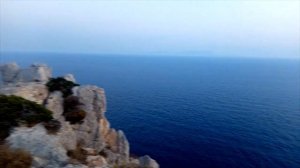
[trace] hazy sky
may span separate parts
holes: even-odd
[[[89,53],[114,54],[157,55],[174,55],[225,56],[282,57],[291,58],[300,57],[300,0],[249,0],[189,1],[113,1],[53,0],[49,1],[27,0],[1,0],[0,31],[1,51],[38,52]]]

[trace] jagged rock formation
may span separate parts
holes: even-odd
[[[34,64],[29,67],[30,68],[20,69],[19,67],[16,63],[12,63],[10,64],[6,64],[1,66],[0,69],[2,76],[2,80],[3,84],[13,83],[24,82],[34,82],[32,81],[39,82],[44,82],[48,80],[51,75],[51,71],[46,65],[42,64]]]
[[[86,112],[86,116],[81,123],[72,124],[65,120],[63,103],[64,99],[60,91],[49,92],[45,84],[51,76],[51,70],[45,65],[40,65],[36,64],[26,69],[20,69],[17,64],[13,63],[0,66],[0,94],[11,95],[16,95],[35,102],[44,106],[53,112],[53,118],[61,122],[61,129],[55,134],[49,134],[41,123],[30,128],[24,126],[15,128],[5,142],[12,148],[20,148],[30,152],[33,157],[32,168],[58,168],[62,167],[67,168],[86,168],[90,167],[105,168],[127,167],[144,168],[158,168],[159,166],[156,161],[152,159],[147,155],[139,158],[130,158],[129,144],[125,134],[120,130],[116,130],[110,127],[110,122],[105,118],[106,104],[106,100],[104,90],[95,86],[78,86],[73,88],[73,95],[78,97],[81,103],[80,108]],[[85,154],[86,160],[82,162],[74,162],[68,155],[68,151],[76,150],[79,147]],[[64,78],[70,81],[75,82],[74,76],[68,73]]]

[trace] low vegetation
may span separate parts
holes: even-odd
[[[72,89],[73,87],[78,86],[80,85],[73,82],[67,80],[62,77],[59,77],[55,78],[51,78],[48,83],[47,81],[46,87],[47,86],[49,91],[51,92],[56,91],[60,91],[63,93],[64,101],[64,112],[63,114],[66,120],[67,121],[68,121],[72,124],[81,123],[84,118],[85,118],[86,114],[86,112],[80,108],[81,103],[80,102],[78,98],[78,97],[71,95],[73,94]]]
[[[61,127],[61,123],[57,120],[53,119],[47,122],[44,122],[44,127],[48,130],[46,131],[50,134],[56,134],[59,130]]]
[[[67,151],[67,155],[73,160],[70,161],[76,164],[76,162],[82,163],[85,164],[86,162],[86,156],[87,158],[86,154],[79,143],[76,148],[77,149]]]
[[[42,106],[36,103],[22,98],[14,95],[8,96],[4,95],[0,95],[0,140],[2,140],[8,136],[9,132],[12,127],[18,126],[22,123],[28,126],[32,126],[38,123],[51,121],[53,119],[52,114],[53,113]]]
[[[32,160],[32,156],[27,152],[23,150],[19,149],[12,149],[8,147],[5,145],[1,145],[0,148],[0,167],[3,168],[30,168],[31,166]]]
[[[62,77],[58,77],[56,78],[52,78],[47,82],[46,86],[47,86],[49,91],[51,92],[56,91],[61,91],[63,93],[63,97],[66,97],[73,94],[72,92],[72,88],[76,86],[78,86],[80,85],[75,83],[71,81],[69,81],[67,80]]]
[[[103,150],[98,153],[98,154],[106,158],[108,154],[107,154],[105,150]]]
[[[80,105],[83,105],[80,102],[78,97],[72,95],[67,97],[64,100],[64,111],[63,115],[65,116],[66,121],[70,121],[71,124],[81,123],[81,122],[85,117],[86,116],[86,112],[80,108]]]

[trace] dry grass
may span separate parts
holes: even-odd
[[[103,150],[98,153],[98,154],[104,157],[105,159],[107,157],[107,153]]]
[[[57,120],[54,119],[47,122],[44,122],[43,124],[44,126],[47,130],[48,134],[55,134],[59,131],[61,127],[61,123]]]
[[[77,148],[74,150],[69,150],[67,153],[68,156],[74,160],[70,162],[74,162],[75,159],[75,163],[77,161],[84,164],[86,163],[86,157],[87,157],[84,150],[81,147],[81,145],[77,145]]]
[[[31,154],[27,152],[19,149],[13,150],[15,149],[10,149],[10,148],[4,145],[1,145],[0,148],[0,167],[3,168],[29,168],[31,167],[32,159]]]
[[[65,98],[64,99],[64,111],[63,115],[65,116],[66,121],[70,121],[71,124],[81,123],[82,121],[85,117],[86,116],[86,112],[80,108],[80,105],[82,105],[82,103],[80,103],[79,98],[76,96],[69,96]]]

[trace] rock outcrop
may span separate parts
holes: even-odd
[[[16,63],[13,63],[9,64],[1,65],[0,67],[2,82],[4,84],[8,84],[12,83],[13,84],[20,82],[47,82],[51,76],[51,71],[46,65],[42,64],[34,64],[29,67],[30,68],[20,69],[19,67]]]
[[[34,157],[34,161],[33,166],[36,167],[43,167],[47,164],[47,167],[62,167],[68,164],[68,159],[67,152],[66,150],[59,141],[59,137],[55,136],[49,135],[46,130],[42,125],[37,125],[31,128],[23,127],[15,128],[14,132],[6,139],[10,147],[15,148],[20,148],[25,150],[31,153]]]
[[[49,134],[41,123],[29,128],[24,126],[14,128],[14,129],[6,140],[6,143],[12,148],[20,148],[29,152],[33,157],[32,167],[37,168],[61,168],[110,168],[115,167],[158,168],[159,166],[156,161],[151,158],[147,155],[139,158],[131,158],[130,155],[129,143],[123,131],[111,128],[109,121],[105,118],[106,104],[105,93],[103,89],[96,86],[77,86],[72,89],[74,96],[78,97],[80,103],[80,108],[86,112],[84,119],[80,123],[72,124],[65,119],[64,115],[64,99],[63,94],[59,91],[49,92],[45,85],[51,77],[51,70],[45,65],[36,64],[26,69],[21,69],[17,64],[13,63],[0,66],[0,94],[11,95],[16,95],[35,102],[42,105],[53,112],[53,118],[61,123],[61,128],[56,134]],[[85,161],[76,161],[69,155],[70,151],[76,150],[81,151],[85,157]],[[75,82],[74,76],[70,74],[64,76],[65,79],[70,81]]]

